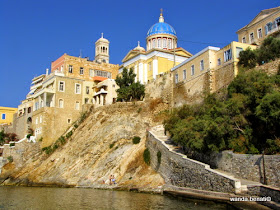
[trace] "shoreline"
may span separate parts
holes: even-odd
[[[280,204],[272,201],[268,202],[244,201],[230,201],[230,198],[235,197],[255,197],[257,196],[241,195],[210,191],[200,190],[189,188],[178,187],[170,185],[165,185],[161,187],[157,188],[141,188],[125,186],[105,186],[100,184],[96,185],[73,185],[57,183],[36,183],[30,182],[26,183],[22,182],[20,183],[15,183],[5,184],[1,183],[0,187],[1,186],[37,187],[63,188],[77,188],[94,189],[101,190],[122,191],[142,193],[155,194],[166,196],[171,196],[177,198],[182,198],[188,200],[194,200],[201,201],[222,203],[231,206],[236,209],[242,209],[246,208],[263,210],[270,209],[280,209]]]

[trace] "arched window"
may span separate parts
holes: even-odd
[[[158,42],[157,45],[158,48],[161,48],[161,38],[158,38],[157,41]]]
[[[64,106],[64,104],[63,99],[59,99],[59,108],[63,108]]]
[[[163,48],[166,48],[166,38],[164,38],[163,41]]]
[[[171,45],[171,41],[173,40],[169,39],[168,40],[168,49],[172,49]]]
[[[75,109],[78,110],[80,109],[80,102],[76,101],[75,105]]]

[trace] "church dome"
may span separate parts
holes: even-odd
[[[138,46],[133,49],[133,50],[140,51],[145,51],[145,49],[144,48],[140,46],[140,42],[138,40]]]
[[[103,33],[101,33],[101,38],[100,38],[95,42],[105,42],[109,43],[109,41],[105,38],[103,37]]]
[[[152,36],[150,35],[161,34],[166,34],[176,36],[176,32],[172,26],[167,23],[164,22],[164,18],[162,12],[161,13],[159,18],[159,22],[155,24],[149,29],[147,33],[147,37]]]
[[[163,22],[161,22],[154,24],[148,31],[147,36],[150,36],[156,34],[167,34],[171,35],[176,36],[176,32],[172,26],[167,23]]]

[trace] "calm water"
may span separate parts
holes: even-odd
[[[72,188],[61,188],[17,187],[0,187],[0,209],[26,209],[30,210],[41,209],[48,209],[52,210],[59,209],[68,209],[72,210],[81,209],[115,209],[128,210],[133,209],[137,210],[154,209],[199,209],[203,210],[210,209],[226,209],[226,206],[222,204],[206,203],[188,200],[184,200],[167,196],[155,195],[140,193],[117,191],[101,190],[90,189]]]

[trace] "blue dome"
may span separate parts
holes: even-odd
[[[167,34],[176,36],[176,33],[173,27],[167,23],[163,22],[159,22],[155,24],[148,30],[147,35],[147,37],[155,34]]]

